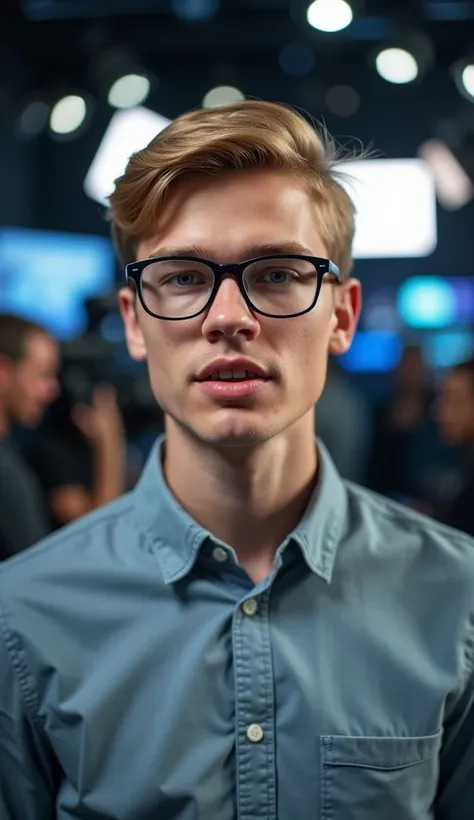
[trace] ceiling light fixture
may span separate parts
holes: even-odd
[[[353,12],[351,6],[344,0],[314,0],[309,6],[307,10],[307,21],[311,27],[327,33],[332,33],[340,31],[348,27],[353,19]]]

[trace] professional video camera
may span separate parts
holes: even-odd
[[[63,345],[61,383],[64,401],[71,407],[83,403],[90,404],[95,386],[106,383],[113,385],[117,392],[117,399],[127,427],[132,434],[150,426],[161,428],[163,424],[163,417],[150,388],[146,365],[132,360],[126,347],[122,320],[119,313],[116,292],[112,292],[102,297],[89,300],[85,304],[88,320],[88,329],[85,335]]]

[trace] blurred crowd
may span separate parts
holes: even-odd
[[[89,404],[76,404],[60,386],[61,357],[58,345],[41,327],[18,317],[0,315],[0,561],[24,549],[48,534],[115,498],[133,486],[142,464],[136,461],[137,450],[126,431],[113,385],[97,384]],[[342,476],[348,478],[474,536],[474,360],[463,362],[435,379],[426,364],[420,347],[407,346],[391,379],[391,385],[383,400],[374,406],[339,366],[337,360],[330,360],[325,390],[316,408],[316,431],[327,447]],[[147,448],[163,428],[157,419],[156,430],[147,433]]]
[[[434,378],[425,361],[420,346],[406,346],[392,375],[390,387],[382,401],[372,406],[332,361],[330,365],[327,386],[316,409],[316,426],[318,434],[327,445],[342,475],[458,529],[474,536],[474,359],[464,362]]]

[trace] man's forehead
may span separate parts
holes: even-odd
[[[32,361],[48,358],[48,359],[55,360],[59,358],[59,350],[56,344],[46,333],[38,332],[34,332],[29,335],[25,342],[25,359]]]
[[[309,248],[308,230],[315,229],[313,206],[301,181],[293,175],[269,169],[265,170],[226,174],[216,178],[181,181],[173,189],[160,208],[156,221],[137,243],[142,251],[142,258],[148,257],[159,248],[181,248],[200,246],[214,250],[225,242],[231,250],[242,251],[249,247],[275,244],[280,241]]]

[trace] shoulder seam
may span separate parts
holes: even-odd
[[[412,526],[416,525],[423,526],[430,528],[433,533],[441,536],[454,538],[461,543],[474,543],[474,539],[468,534],[457,530],[447,525],[442,522],[418,512],[404,507],[396,502],[382,497],[378,498],[377,494],[364,490],[366,489],[350,482],[345,482],[348,488],[354,496],[376,509],[380,516],[390,520],[394,523],[399,523],[405,526]],[[387,502],[387,507],[384,507],[383,502]]]
[[[43,539],[34,546],[14,556],[15,565],[31,559],[34,554],[36,549],[41,548],[46,552],[70,538],[82,538],[89,529],[92,530],[101,524],[106,523],[129,511],[133,506],[132,500],[128,498],[128,503],[123,505],[119,511],[111,511],[96,518],[92,521],[88,521],[89,515],[79,522],[67,526],[57,533],[53,533]],[[0,576],[9,566],[2,567],[0,564]],[[123,496],[119,501],[124,501],[127,496]]]
[[[22,656],[23,650],[17,637],[16,641],[11,633],[0,600],[0,638],[3,639],[4,646],[10,660],[13,671],[18,681],[20,691],[28,713],[34,724],[42,731],[44,731],[44,727],[38,713],[38,704],[34,694],[28,687],[27,679],[28,675],[26,662]]]
[[[465,655],[467,670],[466,678],[468,678],[472,675],[474,675],[474,612],[471,612],[469,619],[469,633],[466,642]]]

